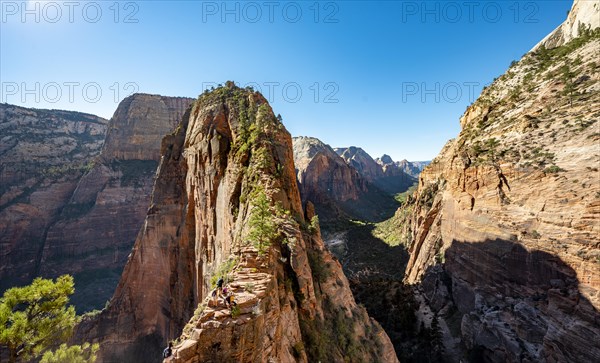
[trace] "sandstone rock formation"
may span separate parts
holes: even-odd
[[[153,160],[158,161],[160,157],[160,141],[164,135],[172,131],[180,123],[182,115],[194,99],[183,97],[173,97],[145,94],[135,94],[124,99],[119,105],[113,116],[108,132],[102,154],[104,160]]]
[[[341,201],[354,200],[358,199],[359,193],[366,192],[366,184],[355,169],[349,167],[341,157],[335,153],[331,147],[323,143],[319,139],[308,137],[295,137],[293,140],[294,162],[297,170],[297,174],[301,195],[305,195],[307,199],[313,202],[325,202],[330,198]]]
[[[361,148],[352,146],[345,148],[334,148],[335,152],[343,158],[348,164],[354,168],[365,178],[370,181],[374,181],[384,176],[383,170],[368,153]]]
[[[356,169],[366,179],[382,190],[392,195],[405,191],[416,182],[416,179],[408,174],[394,162],[388,155],[384,155],[385,159],[390,162],[384,162],[380,160],[375,160],[367,153],[362,148],[352,147],[346,148],[336,148],[335,150],[348,164]]]
[[[554,48],[565,44],[573,39],[582,35],[581,33],[583,29],[581,25],[588,27],[592,29],[600,27],[600,19],[597,15],[600,8],[600,1],[596,0],[575,0],[571,9],[568,14],[567,19],[558,27],[535,46],[531,51],[537,51],[542,45],[548,48]]]
[[[172,362],[195,362],[340,361],[344,359],[393,362],[397,360],[388,338],[378,325],[355,303],[339,264],[324,248],[317,228],[309,228],[300,199],[292,156],[292,141],[290,135],[276,118],[266,100],[258,93],[237,88],[230,81],[226,86],[201,96],[187,113],[177,131],[163,140],[161,161],[149,211],[110,306],[96,319],[85,322],[79,329],[80,337],[101,341],[101,361],[156,361],[167,340],[180,336]],[[209,304],[211,290],[218,275],[229,281],[238,302],[238,310],[232,310]],[[306,218],[313,217],[314,208],[307,204]]]
[[[92,115],[67,111],[30,109],[0,103],[0,128],[1,132],[0,153],[0,291],[13,286],[29,283],[40,271],[40,262],[48,228],[56,221],[74,191],[81,176],[92,167],[94,158],[100,153],[107,127],[107,120]]]
[[[0,273],[1,289],[27,283],[37,276],[54,277],[67,273],[74,275],[76,288],[72,301],[80,312],[102,307],[113,293],[136,236],[146,215],[160,153],[160,142],[163,136],[172,131],[193,99],[141,94],[135,94],[123,100],[107,126],[107,121],[95,116],[63,111],[32,110],[4,104],[0,108],[3,131],[2,148],[2,177],[0,242],[3,246]]]
[[[79,311],[88,311],[95,308],[101,308],[112,295],[137,235],[143,223],[149,204],[156,171],[160,157],[160,144],[163,136],[175,129],[193,99],[144,94],[133,94],[121,102],[110,121],[102,152],[89,172],[82,177],[59,218],[48,230],[41,261],[40,275],[54,277],[66,273],[74,274],[76,291],[72,300]]]
[[[402,177],[406,178],[405,173],[414,178],[416,183],[416,179],[425,166],[429,164],[427,161],[423,162],[410,162],[405,159],[396,163],[389,155],[385,154],[380,158],[375,159],[375,162],[380,165],[386,177]]]
[[[403,171],[418,180],[418,176],[423,169],[431,162],[427,161],[416,161],[410,162],[405,159],[394,163]]]
[[[528,54],[483,92],[479,99],[469,107],[461,119],[462,130],[421,173],[417,193],[396,216],[404,218],[398,229],[410,242],[410,257],[405,280],[418,286],[418,298],[438,316],[449,359],[453,361],[468,358],[479,361],[500,362],[591,362],[600,360],[600,342],[593,337],[600,336],[600,186],[599,162],[600,76],[598,62],[600,55],[600,31],[596,24],[600,15],[597,1],[576,1],[568,20],[559,29],[572,28],[574,19],[594,19],[594,29],[563,38],[554,49],[539,48]]]
[[[392,196],[384,192],[372,183],[368,181],[355,169],[347,164],[331,147],[312,137],[297,137],[293,139],[294,160],[300,192],[303,203],[312,202],[321,221],[327,227],[342,221],[350,219],[371,220],[379,220],[386,219],[398,206]]]

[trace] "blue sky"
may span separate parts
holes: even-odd
[[[395,159],[424,160],[433,158],[445,143],[459,132],[459,117],[487,83],[505,71],[512,60],[518,59],[565,19],[572,1],[456,1],[434,2],[413,1],[381,2],[356,1],[292,2],[266,1],[247,2],[197,1],[28,1],[2,1],[0,5],[0,101],[29,107],[77,110],[110,118],[119,101],[134,91],[166,95],[195,97],[211,85],[233,80],[243,86],[252,84],[269,98],[276,113],[280,113],[291,135],[315,136],[334,147],[360,145],[375,158],[386,152]]]

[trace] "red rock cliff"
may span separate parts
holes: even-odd
[[[185,110],[194,99],[142,94],[134,94],[121,102],[110,121],[106,138],[101,154],[87,173],[81,178],[58,219],[48,229],[40,264],[40,275],[54,277],[65,273],[74,274],[76,291],[72,301],[80,312],[102,307],[112,295],[149,206],[153,183],[160,156],[160,144],[163,136],[175,129]]]
[[[599,161],[600,74],[597,62],[600,46],[600,30],[593,28],[553,49],[540,48],[528,54],[489,87],[461,118],[462,131],[421,174],[415,198],[402,209],[409,217],[401,228],[410,241],[410,257],[405,280],[418,286],[425,304],[440,315],[448,356],[457,361],[464,358],[459,342],[471,356],[483,361],[500,362],[514,361],[589,362],[600,360],[600,342],[592,337],[600,336],[600,186]],[[568,18],[600,19],[600,6],[577,6],[577,0]],[[585,8],[592,14],[575,14]]]
[[[397,362],[388,337],[354,300],[340,266],[324,248],[317,228],[311,227],[305,219],[296,182],[290,135],[274,116],[270,107],[260,94],[236,88],[232,84],[201,96],[176,132],[163,140],[161,161],[149,211],[110,306],[95,320],[80,325],[79,335],[101,342],[101,361],[156,361],[167,340],[179,337],[174,362],[223,361],[253,362],[282,361],[343,361],[345,356],[356,360]],[[227,277],[240,309],[234,312],[224,307],[209,304],[208,297],[216,276]],[[315,213],[309,204],[308,217]]]
[[[0,292],[7,288],[28,283],[39,274],[41,267],[41,259],[48,229],[56,222],[75,190],[80,179],[92,166],[102,147],[106,132],[108,121],[97,116],[76,112],[53,110],[30,109],[4,104],[0,104],[0,223]]]

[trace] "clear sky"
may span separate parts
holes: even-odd
[[[385,1],[326,1],[322,2],[236,1],[2,1],[0,5],[0,101],[30,107],[76,110],[110,118],[120,100],[133,92],[195,97],[207,86],[233,80],[242,86],[251,83],[269,99],[276,113],[280,113],[288,130],[295,136],[304,135],[317,137],[334,147],[360,145],[375,158],[386,152],[394,159],[425,160],[434,158],[447,140],[459,133],[459,117],[487,83],[504,72],[512,60],[518,59],[564,20],[572,2],[568,0],[528,1]]]

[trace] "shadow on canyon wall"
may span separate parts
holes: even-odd
[[[519,243],[497,239],[473,243],[454,241],[444,254],[444,262],[428,267],[420,284],[409,286],[402,283],[402,278],[380,276],[369,279],[349,277],[355,297],[382,326],[390,337],[402,362],[451,362],[460,360],[473,362],[544,361],[561,361],[584,362],[600,360],[600,343],[589,337],[600,336],[600,315],[591,302],[582,295],[575,271],[557,256],[540,250],[527,250]],[[419,323],[424,318],[417,319],[418,302],[416,295],[424,297],[430,310],[428,323]],[[399,270],[404,271],[405,261],[399,258]],[[382,265],[383,270],[390,267],[387,262]]]

